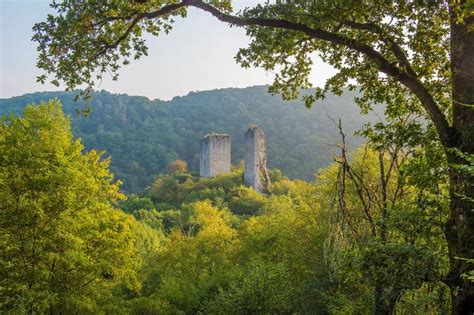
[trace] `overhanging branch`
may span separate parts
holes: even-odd
[[[400,46],[393,41],[389,41],[390,47],[398,59],[400,59],[407,69],[407,72],[403,71],[395,65],[389,62],[384,56],[367,44],[358,41],[347,37],[320,29],[313,29],[304,24],[292,22],[286,20],[262,18],[243,18],[223,13],[214,7],[200,0],[190,0],[189,5],[199,8],[210,13],[221,21],[229,23],[238,26],[261,26],[299,31],[308,35],[315,39],[326,41],[353,49],[361,53],[374,62],[379,70],[393,78],[408,88],[413,93],[417,96],[433,122],[438,132],[440,139],[445,146],[450,147],[453,145],[453,130],[431,94],[419,79],[416,78],[414,71]]]
[[[312,28],[304,24],[281,19],[261,18],[245,18],[225,13],[211,5],[200,0],[184,0],[179,3],[167,5],[157,11],[148,13],[142,13],[135,16],[126,32],[121,36],[113,44],[108,46],[107,49],[117,47],[119,43],[127,38],[132,30],[141,19],[151,19],[168,14],[180,8],[192,6],[207,12],[223,22],[242,27],[251,26],[259,26],[284,29],[296,31],[304,33],[308,35],[313,39],[325,41],[346,47],[354,50],[362,54],[374,63],[379,71],[393,78],[408,88],[411,92],[415,94],[429,115],[437,130],[443,145],[450,147],[454,145],[453,140],[454,133],[445,116],[441,111],[433,97],[424,84],[418,78],[403,50],[395,41],[385,38],[385,42],[403,66],[403,70],[387,60],[382,54],[369,45],[354,39],[335,33],[330,32],[325,30]],[[381,31],[378,29],[374,29],[374,25],[351,22],[352,26],[376,32]]]

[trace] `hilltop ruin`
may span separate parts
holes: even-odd
[[[245,161],[244,184],[249,187],[253,187],[258,192],[263,192],[267,190],[270,184],[270,180],[267,168],[267,152],[265,135],[262,129],[257,126],[251,126],[245,134],[245,138],[244,157]]]
[[[212,177],[220,174],[229,173],[231,170],[231,139],[229,134],[207,134],[201,141],[200,164],[200,177]]]
[[[257,126],[251,126],[245,134],[244,158],[245,162],[244,179],[244,184],[249,187],[253,187],[258,192],[263,192],[267,191],[270,184],[270,180],[267,168],[267,152],[265,135],[262,129]],[[229,134],[207,134],[201,141],[200,164],[200,176],[207,178],[231,172],[231,139]]]

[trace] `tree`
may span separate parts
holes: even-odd
[[[394,314],[398,303],[406,292],[419,289],[426,283],[430,283],[433,291],[438,290],[440,275],[446,264],[445,245],[442,239],[442,223],[445,218],[447,208],[442,202],[447,194],[445,187],[437,187],[434,180],[430,191],[419,189],[414,185],[409,168],[413,164],[421,165],[415,157],[418,152],[401,148],[392,142],[389,135],[382,135],[383,147],[362,147],[349,156],[344,141],[341,147],[341,155],[336,158],[338,169],[333,166],[323,171],[318,179],[320,187],[327,199],[326,204],[334,203],[338,211],[333,218],[330,256],[334,256],[338,263],[347,266],[348,271],[336,273],[335,279],[355,278],[346,274],[360,274],[360,281],[373,287],[374,314]],[[433,192],[438,194],[435,202],[429,199]],[[408,131],[409,122],[401,125]],[[416,176],[423,172],[419,169]]]
[[[225,282],[228,272],[234,265],[231,260],[231,256],[238,244],[237,231],[228,225],[232,214],[226,209],[216,209],[207,201],[200,201],[195,203],[188,204],[181,215],[180,223],[173,228],[168,236],[168,240],[153,262],[151,271],[144,285],[144,294],[157,301],[165,301],[177,309],[173,313],[197,313],[203,302],[213,295],[221,282]]]
[[[229,288],[225,290],[220,289],[214,298],[204,306],[204,313],[209,314],[273,314],[292,313],[292,294],[290,276],[283,264],[274,263],[274,264],[265,263],[261,261],[255,260],[242,271],[231,280],[229,284]]]
[[[119,183],[114,183],[108,169],[109,159],[101,160],[101,154],[95,151],[81,152],[83,148],[79,140],[73,140],[70,128],[70,120],[63,115],[59,102],[52,101],[38,106],[29,105],[25,108],[24,117],[3,117],[0,121],[0,274],[2,281],[0,306],[2,310],[23,313],[46,313],[96,312],[116,305],[118,301],[112,302],[111,290],[122,284],[131,290],[136,290],[138,286],[136,275],[140,260],[135,250],[135,224],[133,218],[113,208],[112,204],[125,197],[118,191]]]
[[[449,166],[450,202],[450,217],[446,222],[445,233],[448,244],[451,268],[444,281],[452,288],[453,314],[474,313],[474,284],[461,276],[474,268],[468,259],[474,257],[474,177],[462,170],[474,153],[474,70],[472,54],[474,47],[474,3],[470,0],[451,0],[415,1],[403,0],[381,1],[279,1],[257,5],[233,16],[230,1],[183,0],[179,1],[104,2],[75,0],[52,3],[58,15],[50,15],[46,21],[35,25],[35,39],[39,44],[38,66],[47,72],[37,79],[43,83],[51,73],[54,84],[65,83],[69,90],[84,83],[90,87],[106,72],[111,72],[115,77],[121,65],[147,54],[147,47],[142,36],[145,31],[155,35],[169,32],[176,16],[185,17],[187,8],[192,7],[204,10],[225,23],[246,28],[247,34],[252,40],[248,48],[241,49],[236,58],[244,67],[259,66],[267,70],[279,69],[270,91],[274,93],[281,92],[286,99],[296,98],[300,87],[306,88],[311,86],[308,78],[311,68],[312,53],[318,53],[322,59],[338,70],[337,74],[328,80],[324,89],[319,89],[317,93],[303,96],[308,106],[323,97],[326,91],[341,92],[341,88],[349,82],[356,82],[362,94],[358,101],[363,110],[369,110],[374,103],[387,103],[386,115],[396,116],[405,111],[421,111],[435,129]],[[355,84],[349,83],[350,88],[356,88]]]
[[[182,160],[173,160],[175,161],[171,161],[167,166],[167,171],[169,174],[178,173],[185,173],[188,171],[186,162]]]

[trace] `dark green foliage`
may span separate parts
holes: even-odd
[[[143,209],[144,210],[150,210],[154,209],[154,205],[151,199],[146,197],[142,198],[131,195],[126,201],[122,202],[121,207],[121,209],[125,212],[132,214],[139,210]]]
[[[72,125],[75,136],[80,137],[87,150],[93,148],[104,150],[112,157],[111,169],[117,178],[124,182],[122,189],[128,192],[140,192],[152,182],[157,174],[164,173],[169,162],[179,159],[186,161],[192,173],[198,171],[200,138],[207,133],[215,131],[230,134],[232,138],[232,164],[238,164],[243,158],[243,147],[244,133],[249,125],[256,124],[263,128],[267,136],[269,168],[279,168],[288,177],[310,180],[317,170],[328,165],[331,161],[330,144],[334,144],[338,138],[338,131],[328,117],[330,115],[335,118],[341,117],[345,123],[345,128],[349,136],[371,118],[361,117],[353,101],[354,93],[348,93],[341,97],[330,96],[322,103],[318,104],[311,110],[307,110],[302,102],[285,102],[278,96],[272,96],[267,93],[267,88],[262,86],[243,89],[225,89],[192,93],[184,97],[177,97],[168,102],[157,100],[151,101],[144,97],[112,94],[103,91],[94,93],[90,105],[93,111],[86,117],[76,115],[75,110],[84,106],[82,103],[73,101],[75,93],[70,92],[35,93],[9,99],[0,100],[0,115],[10,112],[20,113],[25,104],[56,97],[62,101],[65,112],[72,115],[73,120]],[[361,139],[350,137],[350,141],[354,148],[361,143]]]

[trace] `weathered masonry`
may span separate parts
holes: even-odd
[[[265,192],[270,184],[270,180],[267,169],[267,153],[265,135],[262,129],[257,126],[251,126],[245,134],[244,160],[245,158],[244,184],[249,187],[253,187],[258,192]]]
[[[200,177],[212,177],[221,174],[230,172],[231,168],[231,139],[229,134],[207,134],[201,141],[200,166]]]

